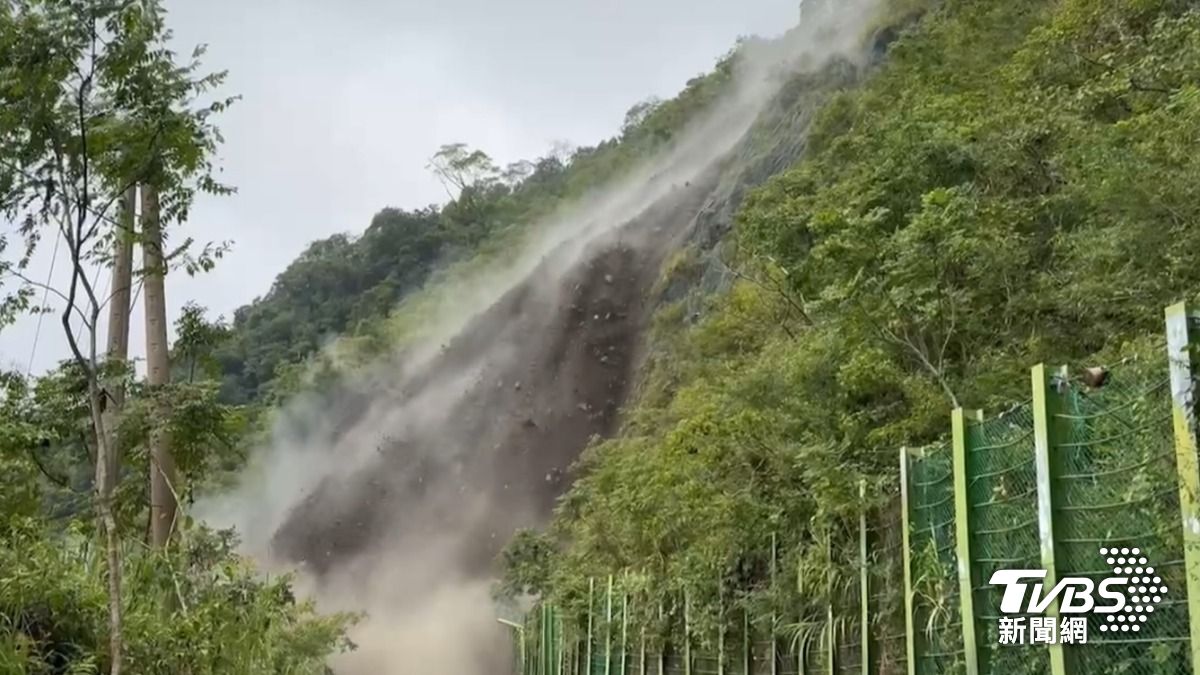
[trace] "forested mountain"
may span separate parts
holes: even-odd
[[[457,630],[463,607],[494,629],[489,604],[425,601],[429,589],[471,588],[496,573],[504,597],[540,596],[577,610],[593,577],[632,577],[653,605],[716,581],[750,613],[820,597],[770,597],[762,552],[773,536],[794,544],[781,565],[824,573],[821,533],[845,527],[861,513],[858,485],[894,482],[896,449],[940,437],[949,408],[1002,406],[1027,395],[1029,364],[1098,363],[1153,348],[1162,306],[1200,292],[1200,154],[1200,8],[1191,0],[900,0],[841,4],[808,1],[803,26],[776,40],[745,40],[672,100],[637,103],[617,138],[500,168],[482,151],[451,143],[428,163],[454,197],[439,207],[381,210],[362,233],[316,241],[227,326],[210,324],[194,306],[180,319],[167,384],[136,381],[125,359],[80,355],[44,378],[5,372],[0,381],[0,673],[110,672],[157,673],[318,673],[331,653],[349,649],[350,614],[321,615],[293,595],[289,578],[259,577],[228,533],[213,533],[186,517],[193,496],[229,505],[258,529],[251,544],[302,570],[320,597],[382,614],[385,638],[367,630],[359,673],[406,662],[387,651],[423,626],[446,624],[457,640],[492,639],[485,629]],[[164,223],[183,217],[195,190],[221,191],[204,170],[215,144],[205,114],[180,120],[159,98],[202,82],[159,50],[164,16],[119,2],[59,3],[0,3],[0,156],[53,173],[55,151],[97,162],[75,181],[118,196],[135,168],[122,147],[151,137],[145,118],[175,131],[152,171],[136,175],[164,191]],[[59,85],[76,77],[52,45],[87,53],[88,35],[65,8],[79,4],[114,35],[105,90],[92,147],[78,134]],[[178,463],[182,517],[169,545],[144,541],[156,454],[166,439]],[[48,187],[4,166],[0,173],[0,208],[31,217],[24,234],[47,232],[62,216]],[[117,211],[96,227],[89,260],[106,266],[122,235]],[[690,596],[700,632],[730,606],[711,594]],[[96,471],[109,438],[124,463],[109,494]],[[0,297],[0,322],[29,307],[37,296],[26,287]],[[207,269],[215,262],[203,253],[171,259],[175,269]],[[124,644],[112,632],[124,597]],[[61,135],[20,132],[36,121]]]
[[[338,235],[314,243],[277,278],[268,294],[234,312],[231,338],[216,351],[223,373],[222,397],[231,402],[248,403],[270,395],[270,383],[281,374],[285,379],[335,336],[373,331],[403,297],[424,285],[434,271],[469,261],[477,255],[493,255],[516,237],[525,226],[605,183],[662,147],[718,94],[731,74],[728,54],[712,73],[692,79],[678,97],[666,102],[650,99],[631,106],[619,136],[588,148],[555,147],[545,156],[498,168],[486,153],[458,144],[445,145],[429,165],[454,197],[447,205],[413,211],[391,208],[382,209],[360,236]]]
[[[664,602],[723,579],[731,598],[756,612],[780,605],[762,586],[771,535],[800,547],[779,563],[786,569],[820,569],[825,554],[819,533],[858,522],[858,481],[894,482],[896,448],[922,445],[943,435],[952,406],[994,409],[1028,397],[1028,366],[1038,362],[1092,365],[1157,347],[1163,305],[1195,296],[1200,286],[1196,137],[1200,134],[1200,8],[1185,0],[944,1],[902,32],[883,63],[861,84],[830,98],[812,125],[804,158],[751,193],[737,216],[731,263],[745,270],[726,292],[708,297],[699,322],[680,303],[661,310],[640,400],[627,409],[624,433],[589,450],[548,534],[520,536],[508,552],[513,587],[551,593],[563,606],[578,610],[590,577],[629,573]],[[715,597],[693,603],[693,616],[715,616]]]

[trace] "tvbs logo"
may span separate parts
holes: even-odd
[[[1161,604],[1168,588],[1139,548],[1099,548],[1100,554],[1113,571],[1113,575],[1096,580],[1085,577],[1064,577],[1047,591],[1045,582],[1047,571],[1040,569],[1020,569],[998,570],[991,577],[990,584],[1004,587],[1000,608],[1005,615],[1030,615],[1030,632],[1042,627],[1041,634],[1050,636],[1049,644],[1054,644],[1054,638],[1060,634],[1052,624],[1055,617],[1043,617],[1053,601],[1058,600],[1058,611],[1063,623],[1061,634],[1064,642],[1086,642],[1087,615],[1092,616],[1099,625],[1099,631],[1117,633],[1140,632],[1157,605]],[[1023,643],[1024,621],[1020,618],[1000,618],[1001,643]],[[1069,631],[1074,639],[1067,640]]]

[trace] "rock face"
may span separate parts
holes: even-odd
[[[516,529],[546,521],[557,498],[571,485],[571,466],[592,438],[612,434],[634,379],[643,333],[657,299],[651,297],[664,257],[688,236],[716,184],[715,175],[679,187],[613,235],[592,245],[568,274],[556,273],[549,262],[474,320],[426,366],[374,391],[354,393],[342,400],[370,403],[380,420],[379,406],[407,412],[371,431],[378,437],[376,456],[353,472],[327,478],[293,510],[273,539],[273,555],[303,564],[319,576],[379,546],[407,548],[426,540],[450,541],[451,553],[442,558],[468,576],[486,575],[496,554]],[[349,405],[343,424],[353,428],[364,413]]]

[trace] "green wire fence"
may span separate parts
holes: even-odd
[[[772,539],[768,560],[770,592],[792,583],[800,602],[760,609],[714,582],[712,588],[682,594],[671,603],[646,606],[640,587],[619,576],[591,580],[583,610],[565,612],[544,603],[522,618],[501,620],[514,628],[514,673],[521,675],[1019,675],[1080,673],[1104,675],[1200,675],[1200,589],[1200,458],[1197,454],[1196,344],[1200,344],[1200,320],[1182,304],[1167,309],[1166,343],[1153,358],[1128,359],[1110,370],[1031,369],[1031,399],[989,419],[978,411],[954,410],[947,442],[900,450],[898,479],[889,492],[862,502],[875,505],[854,524],[824,533],[824,579],[808,579],[779,570],[781,542]],[[1095,586],[1114,573],[1110,552],[1133,552],[1126,575],[1142,575],[1124,591],[1153,608],[1143,613],[1087,614],[1087,643],[1055,637],[1034,645],[1030,631],[1018,645],[1005,643],[1001,622],[1016,616],[1030,619],[1040,614],[1010,615],[1000,609],[1005,587],[989,583],[997,570],[1045,570],[1044,596],[1064,577],[1090,579]],[[1065,620],[1058,612],[1063,596],[1048,602],[1044,615]]]

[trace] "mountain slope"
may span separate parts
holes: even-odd
[[[320,389],[296,396],[277,417],[272,442],[234,494],[205,507],[210,521],[235,523],[262,557],[285,565],[300,564],[323,601],[372,613],[366,634],[380,630],[395,635],[414,622],[448,632],[466,614],[474,620],[492,613],[489,589],[494,557],[516,528],[543,524],[574,477],[571,466],[594,437],[608,437],[619,429],[621,409],[641,375],[650,318],[664,301],[698,283],[715,291],[731,278],[716,250],[747,187],[794,160],[819,102],[854,80],[865,63],[862,20],[853,14],[833,14],[773,41],[748,41],[712,76],[721,86],[665,139],[656,133],[654,151],[629,161],[612,180],[483,246],[486,253],[458,266],[455,275],[408,297],[388,320],[359,337],[345,339],[318,357],[333,373]],[[465,654],[445,671],[484,672],[497,658],[487,647],[504,635],[487,623],[473,627],[482,654]],[[365,672],[400,657],[400,645],[374,640],[344,665]],[[700,273],[693,281],[659,274],[666,261],[671,271],[694,268]],[[658,124],[656,115],[679,109],[678,100],[658,107],[639,125]],[[426,655],[441,645],[435,639],[402,646]],[[626,140],[607,152],[629,155]]]
[[[783,607],[823,616],[824,589],[767,585],[773,536],[782,551],[775,564],[853,583],[855,569],[830,570],[828,541],[858,549],[852,531],[862,510],[857,484],[894,485],[896,450],[936,439],[953,405],[994,409],[1028,397],[1028,367],[1036,362],[1093,364],[1147,349],[1161,326],[1160,307],[1197,294],[1200,276],[1196,258],[1200,196],[1195,187],[1197,155],[1186,151],[1200,132],[1200,83],[1192,66],[1200,56],[1200,13],[1192,2],[1162,0],[1133,3],[1086,0],[993,2],[945,1],[894,43],[884,64],[860,87],[834,95],[813,123],[804,159],[751,194],[737,214],[735,235],[737,280],[695,325],[687,298],[661,313],[645,385],[622,435],[589,451],[548,535],[523,535],[509,551],[510,587],[550,594],[566,610],[582,609],[589,578],[628,573],[650,602],[672,603],[688,589],[697,633],[714,637],[720,587],[726,594],[725,611],[745,609],[765,621]]]

